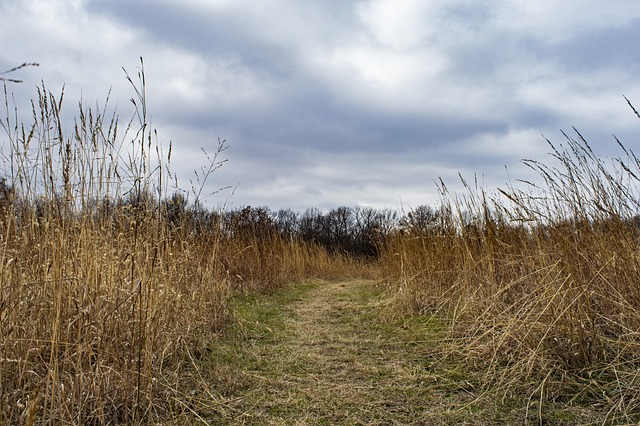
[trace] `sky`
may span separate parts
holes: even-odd
[[[42,80],[53,93],[64,88],[67,107],[73,109],[80,99],[89,102],[103,101],[111,89],[111,104],[125,116],[133,93],[122,68],[134,76],[142,56],[147,80],[148,109],[161,144],[173,143],[172,168],[179,176],[179,185],[188,190],[195,171],[208,164],[201,149],[213,154],[219,137],[230,146],[223,155],[229,161],[208,179],[204,194],[225,186],[235,187],[205,198],[207,207],[264,206],[302,211],[309,207],[329,209],[344,205],[406,210],[439,201],[436,183],[441,178],[453,193],[462,188],[457,174],[491,188],[504,187],[510,181],[535,178],[520,160],[549,158],[545,138],[560,144],[574,125],[601,156],[618,155],[612,133],[631,149],[637,148],[640,123],[622,96],[640,105],[640,6],[633,0],[261,0],[0,0],[0,72],[27,61],[41,64],[10,75],[25,82],[8,86],[19,104],[25,106]]]

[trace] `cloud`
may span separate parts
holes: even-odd
[[[156,1],[28,0],[0,3],[0,12],[5,18],[0,35],[5,42],[0,61],[7,69],[25,61],[41,62],[41,68],[23,73],[32,82],[13,88],[21,105],[41,78],[55,91],[65,85],[65,96],[72,110],[80,96],[87,102],[103,98],[111,87],[113,103],[124,118],[131,112],[131,91],[121,67],[135,77],[140,56],[144,57],[150,114],[163,142],[174,141],[174,166],[185,186],[204,158],[200,147],[215,149],[218,137],[229,140],[229,163],[211,179],[211,189],[239,184],[231,203],[298,208],[361,204],[395,207],[400,199],[415,206],[438,198],[433,182],[439,177],[456,181],[458,170],[466,176],[478,174],[490,185],[505,183],[504,164],[514,173],[527,173],[518,163],[521,157],[544,156],[544,138],[561,139],[560,129],[578,128],[605,153],[610,153],[611,132],[626,140],[633,140],[638,122],[622,98],[622,92],[640,105],[640,85],[636,77],[640,56],[632,41],[640,26],[640,11],[633,0],[614,0],[607,2],[569,0],[558,4],[519,0],[478,2],[470,0],[353,0],[339,2],[276,0]],[[225,203],[227,194],[217,194],[209,204]]]

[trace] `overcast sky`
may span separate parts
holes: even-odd
[[[602,155],[615,153],[612,132],[631,148],[637,148],[640,123],[623,100],[623,93],[640,108],[640,6],[637,0],[249,0],[0,0],[0,72],[26,61],[41,63],[13,75],[25,83],[9,86],[18,99],[32,98],[41,79],[56,93],[64,84],[67,108],[73,109],[81,97],[87,101],[103,100],[111,87],[113,104],[126,111],[132,92],[124,77],[123,67],[135,74],[141,55],[144,59],[152,124],[164,145],[173,140],[173,165],[186,189],[195,168],[206,164],[199,148],[213,152],[219,138],[228,140],[227,164],[212,177],[209,189],[238,185],[230,201],[232,206],[265,205],[273,209],[367,205],[379,208],[413,207],[438,201],[436,181],[440,176],[452,189],[458,188],[458,172],[471,180],[475,174],[488,187],[504,186],[509,178],[531,177],[519,161],[524,158],[546,159],[547,146],[542,135],[555,142],[562,142],[561,129],[568,131],[575,125]],[[206,199],[209,207],[219,206],[232,194],[228,191]]]

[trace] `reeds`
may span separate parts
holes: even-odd
[[[525,160],[525,164],[537,172],[541,183],[524,182],[491,192],[463,180],[467,195],[454,197],[441,181],[442,202],[436,210],[425,209],[397,223],[393,214],[339,208],[325,216],[311,212],[286,223],[296,230],[276,226],[266,210],[247,208],[231,214],[205,211],[199,204],[205,182],[222,163],[226,142],[218,141],[216,151],[192,185],[193,202],[181,191],[171,170],[171,145],[165,151],[147,119],[145,71],[140,67],[137,80],[126,74],[135,91],[133,119],[122,128],[115,114],[108,114],[109,100],[91,109],[81,102],[71,130],[61,94],[55,95],[41,85],[26,125],[10,107],[5,85],[6,117],[1,122],[7,139],[2,148],[5,179],[0,179],[0,424],[108,424],[185,423],[214,417],[225,403],[200,367],[229,319],[227,300],[234,291],[269,292],[288,282],[310,278],[376,277],[381,270],[399,310],[420,314],[437,314],[449,323],[448,334],[440,346],[443,359],[463,360],[470,370],[482,372],[475,388],[479,403],[506,401],[526,394],[527,408],[541,422],[548,404],[583,405],[599,412],[603,423],[640,422],[640,236],[639,219],[640,159],[620,142],[621,155],[608,162],[599,158],[577,130],[561,145],[550,143],[550,162]],[[351,231],[338,235],[331,226],[351,222]]]
[[[101,110],[80,104],[73,131],[66,130],[63,114],[63,95],[55,96],[42,84],[33,103],[32,121],[26,125],[8,114],[2,125],[9,140],[2,146],[7,177],[2,186],[2,215],[0,223],[0,354],[0,423],[83,424],[143,423],[169,414],[177,401],[184,401],[186,389],[193,389],[193,377],[182,374],[189,363],[189,353],[206,344],[224,323],[228,287],[208,241],[184,243],[183,231],[168,227],[157,202],[167,190],[169,159],[156,142],[146,117],[143,68],[134,101],[139,121],[137,129],[132,121],[122,135],[115,116],[105,116],[108,101]]]
[[[390,237],[381,261],[399,308],[413,312],[437,314],[449,319],[450,339],[441,347],[444,355],[467,362],[469,366],[484,371],[480,385],[484,403],[524,394],[528,396],[528,408],[542,420],[544,408],[553,401],[594,406],[608,422],[637,422],[640,409],[640,250],[637,216],[638,212],[640,163],[635,155],[618,141],[622,155],[608,162],[599,158],[576,129],[576,139],[566,135],[565,145],[549,144],[551,151],[549,164],[526,159],[525,163],[541,175],[541,184],[525,183],[524,190],[514,185],[491,194],[474,184],[463,181],[468,195],[453,197],[441,183],[442,202],[429,227],[411,228]]]
[[[285,240],[274,234],[241,233],[238,228],[226,229],[198,204],[205,181],[225,160],[220,157],[227,145],[220,140],[209,167],[205,167],[193,189],[194,204],[183,196],[170,169],[171,149],[160,145],[147,117],[145,73],[141,63],[137,78],[126,75],[135,91],[133,119],[122,129],[114,112],[109,115],[109,98],[103,105],[89,108],[81,101],[70,131],[62,94],[56,95],[40,85],[30,119],[24,124],[5,100],[6,118],[1,121],[7,139],[2,148],[6,179],[0,180],[0,424],[137,424],[163,422],[181,423],[211,416],[221,405],[221,397],[201,375],[200,361],[215,344],[215,336],[223,331],[228,318],[227,303],[231,290],[242,287],[265,292],[293,279],[347,270],[351,264],[313,245]]]

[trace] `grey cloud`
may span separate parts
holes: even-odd
[[[216,12],[200,11],[196,8],[190,8],[180,3],[172,3],[148,1],[114,1],[110,2],[92,2],[88,4],[94,13],[107,14],[117,20],[137,29],[143,29],[152,42],[197,54],[206,60],[219,57],[237,61],[257,73],[265,75],[270,78],[286,78],[291,70],[290,55],[285,48],[256,38],[244,28],[237,15],[220,11]]]
[[[630,70],[640,65],[640,50],[634,41],[637,36],[640,25],[640,20],[636,19],[623,26],[615,27],[601,28],[550,47],[551,54],[560,63],[570,71],[580,73],[597,69],[626,68]]]
[[[237,1],[218,7],[211,3],[138,0],[86,1],[72,4],[66,0],[54,0],[66,22],[79,22],[52,38],[59,45],[48,45],[46,40],[26,40],[24,53],[59,59],[40,68],[37,78],[67,81],[70,104],[78,82],[102,93],[115,82],[120,109],[128,101],[120,65],[134,70],[138,56],[144,56],[148,74],[150,110],[161,138],[174,141],[176,167],[187,177],[203,158],[198,146],[211,150],[219,137],[229,140],[229,163],[214,176],[210,187],[239,184],[231,203],[302,209],[311,206],[326,208],[355,203],[394,207],[401,201],[415,205],[437,199],[434,182],[440,175],[455,188],[458,170],[467,176],[479,173],[491,185],[505,182],[504,164],[515,173],[527,172],[517,163],[521,157],[545,156],[543,133],[555,142],[563,138],[558,130],[577,126],[606,153],[612,131],[625,140],[633,135],[632,119],[613,119],[628,112],[620,92],[640,101],[640,87],[634,76],[640,57],[633,41],[640,22],[625,15],[634,15],[635,3],[621,0],[608,5],[592,2],[588,8],[575,1],[556,6],[509,2],[435,1],[406,11],[404,17],[415,22],[391,22],[393,16],[366,14],[385,2],[359,1]],[[53,24],[20,20],[6,4],[0,8],[23,26],[34,25],[19,35],[44,34]],[[15,66],[15,50],[0,51],[0,62]],[[106,34],[92,34],[93,52],[81,40],[94,27]],[[214,196],[209,204],[224,204],[227,193]],[[11,44],[12,28],[5,27],[0,33]],[[598,21],[592,27],[582,25],[592,19]],[[62,47],[61,40],[77,40]],[[621,124],[623,132],[610,127]]]

